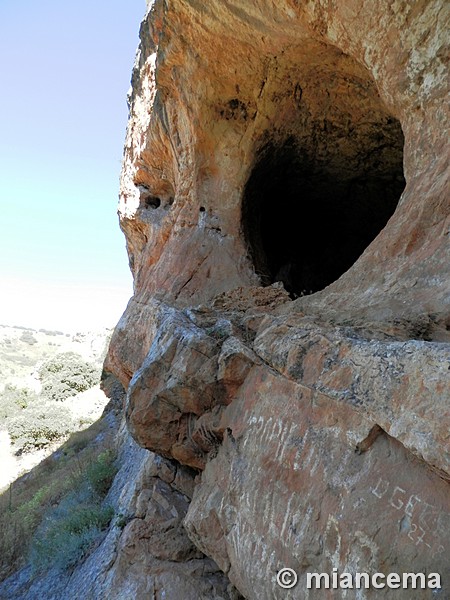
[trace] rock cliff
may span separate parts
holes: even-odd
[[[417,591],[417,598],[450,597],[450,408],[450,208],[448,184],[448,33],[450,5],[442,0],[379,2],[368,1],[226,0],[157,0],[148,6],[133,74],[119,211],[134,279],[134,294],[115,331],[104,367],[127,389],[125,410],[128,427],[137,444],[153,452],[136,451],[136,461],[165,467],[139,467],[149,482],[139,488],[109,576],[116,589],[153,594],[153,598],[324,598],[324,590],[306,590],[307,572],[440,572],[443,589]],[[298,585],[287,591],[278,586],[275,575],[284,566],[298,573]],[[390,588],[359,591],[358,598],[390,597]],[[348,598],[346,590],[333,590],[327,598]],[[410,600],[411,590],[399,590],[396,597]],[[178,589],[173,565],[178,562]]]

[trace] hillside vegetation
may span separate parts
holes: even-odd
[[[0,453],[3,467],[0,479],[0,581],[27,562],[38,572],[51,566],[64,570],[70,569],[94,547],[113,517],[112,508],[103,502],[116,471],[114,439],[115,433],[107,419],[100,419],[108,400],[99,387],[102,363],[110,332],[67,334],[59,332],[0,326]]]
[[[72,432],[77,431],[90,425],[99,417],[107,401],[98,387],[104,354],[110,331],[90,333],[65,334],[61,332],[0,326],[0,418],[1,456],[4,467],[0,479],[0,490],[47,455]]]

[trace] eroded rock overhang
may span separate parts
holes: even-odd
[[[448,119],[445,44],[449,8],[442,2],[397,3],[347,2],[331,7],[320,2],[196,2],[154,3],[141,27],[141,44],[134,73],[119,211],[134,277],[135,293],[114,335],[106,364],[128,388],[127,413],[131,431],[140,444],[197,469],[205,469],[186,521],[192,540],[222,568],[247,598],[278,597],[272,574],[282,560],[299,571],[358,567],[368,571],[380,568],[445,570],[450,508],[448,499],[449,449],[448,375],[450,294],[449,285]],[[280,283],[257,291],[250,286],[282,282],[296,301],[278,297]],[[213,296],[241,287],[207,308]],[[205,303],[197,312],[186,307]]]
[[[298,221],[298,249],[302,254],[302,228],[332,274],[313,288],[339,280],[314,300],[314,307],[380,320],[428,315],[443,326],[448,308],[448,222],[446,106],[446,85],[443,50],[445,32],[440,27],[446,9],[436,2],[415,10],[406,3],[377,9],[363,3],[358,12],[347,5],[329,12],[319,3],[278,3],[276,8],[268,3],[176,2],[167,7],[156,3],[142,27],[143,41],[134,75],[130,123],[125,152],[120,212],[135,277],[136,300],[158,293],[189,305],[237,285],[255,284],[266,275],[263,259],[252,260],[252,235],[246,237],[247,223],[241,219],[245,192],[264,151],[273,147],[273,162],[287,144],[295,153],[294,168],[310,173],[310,179],[299,183],[297,214],[286,213],[286,229],[292,231],[291,221]],[[345,276],[326,264],[328,258],[353,242],[357,247],[356,256],[343,257],[342,272],[349,268],[367,243],[368,249]],[[273,228],[283,220],[283,180],[291,176],[278,169],[280,177],[273,188]],[[323,185],[327,176],[330,181],[322,196],[328,196],[328,204],[311,215],[308,211],[308,188]],[[382,231],[371,245],[366,235],[357,240],[361,227],[376,219]],[[353,229],[348,227],[351,197],[359,192],[355,208],[363,211]],[[330,248],[316,247],[309,231],[317,231],[318,239],[327,228]],[[403,175],[408,183],[393,217],[383,229],[383,225],[395,209],[404,185]],[[332,223],[343,232],[336,244]],[[339,223],[340,204],[348,215]]]

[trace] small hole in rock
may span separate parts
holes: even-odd
[[[199,210],[201,212],[205,212],[205,207],[201,206]]]
[[[152,196],[148,196],[150,197],[145,198],[145,204],[146,208],[150,208],[155,209],[159,208],[161,204],[161,202],[160,198]]]

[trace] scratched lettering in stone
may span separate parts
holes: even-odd
[[[276,553],[272,551],[273,547],[273,540],[262,537],[255,534],[255,525],[254,521],[248,521],[242,514],[238,514],[236,522],[228,537],[228,541],[231,545],[233,553],[238,564],[248,564],[250,558],[249,572],[254,574],[255,568],[259,571],[267,574],[267,582],[271,580],[272,575],[279,567]]]
[[[257,436],[263,448],[275,446],[272,458],[279,466],[287,468],[291,468],[291,464],[285,464],[286,458],[286,453],[290,447],[289,441],[296,433],[298,429],[298,424],[286,421],[280,417],[270,417],[266,420],[261,416],[250,416],[247,411],[245,416],[248,424],[247,434],[244,440],[242,448],[244,452],[248,445],[253,443],[254,436]]]
[[[398,525],[399,531],[405,534],[409,540],[417,546],[423,544],[432,551],[432,557],[442,554],[447,546],[445,521],[449,519],[450,515],[446,513],[422,499],[418,494],[412,493],[389,481],[380,477],[377,482],[376,486],[371,489],[372,494],[399,512]]]

